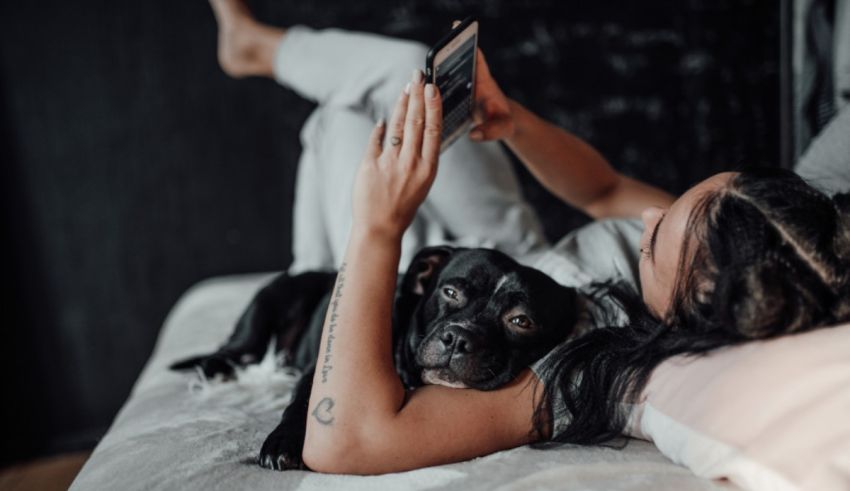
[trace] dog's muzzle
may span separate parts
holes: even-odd
[[[450,324],[434,330],[422,344],[417,354],[417,360],[422,369],[421,378],[424,383],[455,388],[478,388],[482,385],[487,386],[491,378],[495,378],[506,367],[496,363],[485,337],[459,324]]]

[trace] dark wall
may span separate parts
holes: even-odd
[[[11,453],[41,452],[87,444],[106,429],[151,351],[159,327],[172,302],[191,284],[210,275],[278,269],[288,264],[292,175],[298,150],[297,130],[311,106],[267,80],[232,81],[219,72],[215,59],[216,27],[206,2],[54,2],[49,6],[35,1],[4,6],[0,15],[4,163],[3,195],[10,197],[3,225],[13,247],[12,261],[18,271],[6,280],[18,297],[12,307],[21,320],[6,330],[4,369],[18,389],[11,415],[1,420],[17,438],[2,440]],[[28,435],[44,434],[35,442]]]
[[[215,65],[215,21],[206,3],[162,0],[124,2],[4,2],[0,8],[0,153],[2,160],[3,235],[9,245],[3,300],[5,319],[2,365],[9,396],[3,407],[3,461],[91,445],[112,419],[150,353],[161,322],[180,293],[196,281],[214,275],[281,269],[290,262],[290,217],[299,128],[312,106],[267,80],[228,80]],[[510,95],[596,144],[618,168],[678,193],[705,176],[743,162],[775,162],[778,154],[778,10],[772,1],[649,1],[623,8],[621,2],[511,1],[275,2],[255,1],[253,7],[260,19],[279,25],[298,23],[365,30],[431,42],[444,32],[452,19],[472,13],[481,19],[481,42],[494,73]],[[521,172],[527,194],[544,217],[548,234],[554,238],[587,219],[561,204]]]

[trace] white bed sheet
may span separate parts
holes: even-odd
[[[257,467],[253,461],[266,435],[277,425],[296,377],[260,367],[248,371],[235,383],[198,384],[192,376],[168,371],[168,364],[182,357],[216,349],[231,331],[236,320],[256,290],[270,278],[269,274],[214,278],[196,285],[181,298],[167,318],[156,347],[124,407],[71,486],[71,490],[134,489],[264,489],[309,491],[314,489],[415,490],[435,489],[482,490],[639,490],[666,491],[732,489],[730,484],[700,479],[686,469],[669,461],[651,443],[634,440],[624,449],[570,446],[545,451],[522,447],[465,462],[387,475],[366,477],[326,475],[303,471],[274,472]]]

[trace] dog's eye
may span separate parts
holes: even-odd
[[[511,324],[523,330],[531,329],[533,326],[531,319],[524,315],[517,315],[519,316],[512,317],[509,321]]]
[[[452,285],[448,286],[445,286],[440,289],[441,295],[443,299],[448,305],[451,308],[455,309],[460,308],[466,305],[467,300],[463,290],[459,289]]]
[[[454,289],[449,287],[445,287],[442,291],[444,296],[450,299],[457,301],[459,297],[458,292]]]

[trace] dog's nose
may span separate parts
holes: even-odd
[[[467,331],[459,326],[448,326],[441,335],[440,339],[446,351],[452,352],[455,354],[466,354],[472,352],[474,349],[472,338]]]

